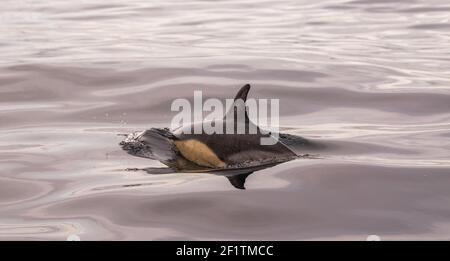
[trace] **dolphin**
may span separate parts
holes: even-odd
[[[188,124],[172,131],[167,128],[152,128],[139,133],[132,133],[120,144],[124,150],[133,155],[157,160],[168,167],[168,172],[207,172],[226,176],[234,187],[245,190],[244,184],[247,177],[255,171],[270,167],[301,157],[309,155],[298,153],[306,148],[313,148],[315,144],[299,136],[279,133],[277,139],[269,132],[264,131],[254,124],[248,117],[245,103],[251,86],[247,83],[236,94],[233,105],[221,120],[225,129],[229,123],[236,129],[239,123],[245,126],[245,132],[241,134],[208,134],[203,131],[199,133],[193,133],[196,124]],[[261,145],[261,138],[272,139],[271,145]],[[156,168],[149,168],[145,171],[153,174],[162,173]],[[243,113],[246,117],[238,117],[239,113]],[[252,126],[257,132],[249,132]]]

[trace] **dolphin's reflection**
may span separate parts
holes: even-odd
[[[188,173],[207,173],[220,176],[223,176],[228,179],[228,180],[232,186],[238,189],[246,189],[245,184],[247,177],[257,171],[272,167],[281,163],[274,163],[256,166],[239,168],[231,169],[227,169],[207,170],[185,171]],[[138,169],[146,172],[146,173],[154,175],[170,174],[177,173],[173,169],[169,168],[153,167]],[[137,168],[132,170],[138,170]]]

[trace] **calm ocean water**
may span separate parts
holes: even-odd
[[[364,240],[373,233],[385,240],[408,239],[450,239],[450,1],[357,0],[353,1],[259,1],[253,0],[215,1],[171,0],[167,1],[117,0],[61,1],[4,0],[0,15],[0,240],[64,240],[70,235],[78,235],[82,240],[169,239],[276,239],[307,240],[311,239]],[[174,114],[170,110],[171,101],[179,97],[192,99],[194,90],[202,90],[207,97],[231,98],[244,83],[252,83],[251,98],[280,98],[280,123],[283,131],[328,144],[318,159],[300,159],[259,171],[248,177],[245,190],[236,190],[224,177],[208,174],[177,174],[155,175],[125,169],[163,166],[159,162],[127,155],[118,145],[124,133],[169,125]]]

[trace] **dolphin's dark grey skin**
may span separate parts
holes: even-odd
[[[257,133],[252,134],[249,130],[253,123],[249,120],[244,103],[251,86],[247,84],[240,89],[235,98],[235,102],[223,119],[224,127],[232,121],[235,128],[239,119],[237,113],[245,113],[244,119],[245,134],[207,134],[203,132],[199,134],[192,134],[195,126],[191,125],[184,126],[172,132],[168,129],[161,129],[153,128],[138,134],[131,134],[120,144],[124,150],[133,155],[158,160],[175,172],[208,172],[226,176],[234,187],[244,189],[245,178],[253,172],[301,157],[296,148],[313,148],[314,144],[305,139],[297,136],[280,133],[278,141],[274,140],[273,145],[261,145],[261,137],[273,138],[269,133],[265,133],[256,126]],[[144,169],[151,174],[162,173],[157,168]]]

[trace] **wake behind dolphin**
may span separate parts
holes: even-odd
[[[245,105],[250,87],[249,83],[241,88],[235,97],[233,105],[221,121],[223,126],[231,125],[235,128],[241,123],[245,128],[244,134],[221,134],[191,133],[196,128],[196,124],[188,124],[172,131],[167,128],[154,128],[138,133],[132,133],[120,144],[125,151],[132,155],[157,160],[166,165],[168,169],[152,168],[145,169],[148,173],[155,174],[179,172],[207,172],[226,176],[234,187],[245,190],[244,184],[247,177],[255,171],[263,169],[301,157],[307,157],[309,154],[301,154],[308,148],[313,149],[316,145],[301,137],[288,134],[277,133],[277,139],[273,138],[273,133],[263,131],[249,119]],[[261,138],[273,139],[269,145],[261,145]],[[245,117],[236,117],[239,112],[244,113]],[[249,131],[252,127],[257,130],[254,134]]]

